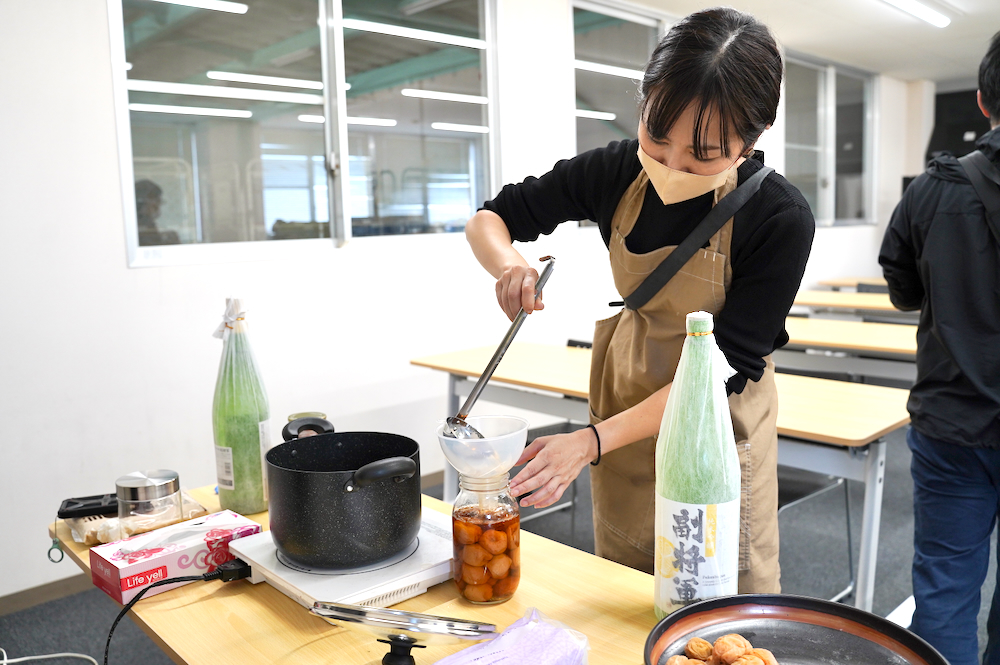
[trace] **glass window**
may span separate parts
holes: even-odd
[[[233,11],[220,11],[142,0],[122,1],[138,239],[139,246],[262,240],[329,235],[322,125],[301,123],[299,115],[323,116],[318,4],[313,0],[255,3],[252,8],[236,3],[221,4]]]
[[[871,168],[870,164],[869,79],[863,76],[846,73],[837,67],[816,65],[789,60],[786,64],[784,100],[786,117],[786,178],[800,190],[810,205],[819,225],[843,225],[873,222],[870,213]]]
[[[594,148],[606,146],[609,142],[635,138],[638,124],[637,107],[638,85],[649,57],[657,42],[657,22],[651,19],[638,22],[577,7],[574,11],[576,86],[577,152],[581,153]]]
[[[866,217],[866,197],[864,177],[865,171],[865,80],[837,72],[836,77],[836,140],[835,217],[838,223],[849,220],[863,221]]]
[[[823,162],[821,115],[824,104],[823,96],[825,91],[824,70],[787,61],[785,80],[786,143],[786,179],[800,190],[817,218],[822,217],[821,175]]]
[[[121,0],[132,158],[137,245],[150,246],[330,237],[331,210],[349,210],[354,236],[461,230],[488,192],[489,141],[484,0],[342,0],[345,81],[325,81],[319,0],[258,0],[252,3],[218,2],[207,9],[151,0]],[[324,103],[324,90],[345,89],[348,104],[338,119],[347,124],[346,188],[332,188],[323,126],[330,114]],[[343,205],[330,199],[345,191]]]
[[[350,166],[352,233],[357,236],[452,231],[461,230],[488,194],[488,109],[482,5],[479,0],[423,0],[382,2],[369,0],[343,0],[345,23],[344,43]]]

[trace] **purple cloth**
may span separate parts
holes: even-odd
[[[529,608],[525,616],[512,624],[498,636],[489,641],[481,642],[438,661],[438,665],[586,665],[588,644],[586,636],[549,619],[534,608]]]

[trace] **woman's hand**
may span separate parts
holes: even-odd
[[[529,314],[534,310],[542,310],[544,306],[540,292],[536,301],[535,294],[535,288],[539,275],[535,269],[525,265],[514,264],[504,268],[502,273],[496,284],[496,296],[501,307],[510,320],[513,320],[522,308]]]
[[[510,491],[515,497],[536,490],[532,495],[521,500],[520,505],[524,507],[533,506],[540,508],[553,504],[559,500],[566,489],[588,463],[597,457],[597,441],[592,431],[588,427],[574,432],[537,438],[525,449],[516,465],[530,461],[515,477],[510,484]]]

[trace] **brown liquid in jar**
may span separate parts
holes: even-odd
[[[453,576],[462,595],[473,603],[499,603],[507,600],[515,593],[520,577],[519,514],[503,509],[482,514],[476,506],[467,506],[457,510],[453,516]]]

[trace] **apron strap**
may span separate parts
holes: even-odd
[[[734,190],[720,200],[697,226],[646,278],[630,295],[624,298],[625,305],[628,309],[637,310],[648,302],[688,261],[703,246],[745,205],[747,201],[757,193],[764,178],[774,170],[770,167],[764,166]]]
[[[977,150],[962,157],[958,160],[968,176],[979,198],[985,207],[987,223],[996,241],[1000,245],[1000,175],[995,167],[985,156],[982,152]]]

